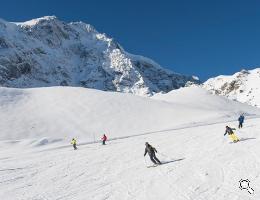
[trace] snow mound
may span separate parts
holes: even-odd
[[[216,95],[211,95],[211,93],[205,89],[198,86],[190,86],[192,87],[181,88],[177,90],[174,90],[166,94],[157,94],[152,97],[152,98],[169,102],[182,105],[182,106],[193,107],[204,110],[219,111],[225,112],[234,115],[247,114],[248,110],[249,111],[248,115],[250,115],[250,111],[253,114],[255,109],[252,107],[235,101],[231,102],[228,98]]]
[[[34,138],[38,139],[47,138],[59,138],[65,140],[69,140],[73,137],[79,138],[80,141],[89,142],[99,141],[102,134],[106,133],[110,139],[113,139],[162,131],[163,130],[202,124],[205,122],[212,123],[225,120],[235,120],[240,113],[245,113],[248,115],[258,115],[260,111],[256,108],[231,101],[225,98],[212,95],[200,88],[194,87],[180,89],[164,95],[157,95],[153,98],[148,98],[127,94],[108,92],[83,88],[71,87],[51,87],[49,88],[21,89],[0,88],[0,140],[17,140],[27,138]],[[45,144],[44,140],[38,144]]]

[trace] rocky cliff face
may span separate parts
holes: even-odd
[[[0,19],[0,86],[24,88],[35,87],[56,86],[60,85],[65,86],[78,86],[110,91],[126,92],[141,95],[151,95],[158,92],[165,92],[182,87],[188,82],[198,82],[198,78],[181,75],[162,68],[155,62],[147,58],[141,56],[137,56],[127,53],[117,42],[103,34],[96,31],[91,25],[80,22],[65,23],[52,16],[48,16],[21,23],[10,23]]]
[[[242,71],[230,76],[220,76],[207,80],[203,85],[203,87],[215,94],[225,96],[233,100],[239,101],[243,103],[246,103],[250,105],[260,107],[260,68],[255,68],[257,69],[246,71],[248,70],[242,70]]]

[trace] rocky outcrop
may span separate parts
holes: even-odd
[[[203,87],[210,91],[214,94],[221,95],[228,97],[230,99],[242,102],[242,103],[246,103],[250,105],[260,107],[260,68],[255,68],[257,69],[246,71],[248,70],[243,70],[230,76],[220,76],[207,80],[203,85]]]

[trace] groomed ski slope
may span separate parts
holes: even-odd
[[[6,117],[5,122],[11,124],[12,119],[15,126],[7,127],[1,121],[0,182],[0,199],[13,200],[52,200],[56,199],[69,200],[102,200],[106,199],[115,200],[133,199],[142,200],[174,199],[179,200],[245,200],[260,199],[260,141],[259,137],[260,127],[260,119],[254,114],[259,114],[259,110],[219,97],[210,95],[199,88],[188,88],[189,92],[179,90],[179,102],[173,102],[173,94],[159,95],[156,100],[129,95],[102,92],[76,88],[47,88],[27,90],[21,90],[1,88],[1,120],[5,111]],[[114,132],[107,130],[113,139],[105,147],[98,143],[85,144],[85,142],[93,142],[90,136],[92,131],[77,135],[84,141],[76,152],[69,144],[72,135],[63,135],[66,129],[87,130],[87,127],[99,129],[108,119],[112,121],[111,126]],[[248,114],[244,129],[235,131],[242,141],[233,145],[227,136],[223,137],[225,125],[237,127],[236,115],[243,112]],[[167,163],[157,167],[146,168],[151,164],[148,158],[143,158],[144,144],[147,140],[159,151],[158,158]],[[242,178],[251,180],[251,186],[256,192],[252,195],[239,189],[239,182]],[[106,115],[100,114],[98,123],[86,110],[94,110],[107,108]],[[35,133],[20,135],[24,133],[30,120],[33,121]],[[60,118],[54,119],[58,109],[71,108],[63,111],[63,122]],[[195,99],[207,99],[215,102],[210,106],[205,101],[205,107]],[[130,128],[129,132],[121,132],[114,127],[116,122],[122,128]],[[94,122],[88,126],[79,121],[83,115],[87,122]],[[53,114],[53,123],[47,120],[52,113],[48,108],[52,108]],[[112,109],[116,109],[117,113],[125,107],[124,113],[113,114]],[[137,120],[141,120],[140,124],[131,124]],[[110,107],[105,102],[116,103]],[[149,114],[154,114],[153,118],[146,118]],[[72,101],[68,94],[77,98]],[[93,100],[91,109],[87,106]],[[55,135],[55,129],[62,130]],[[147,113],[141,113],[142,109],[146,109]],[[137,136],[145,131],[146,135]],[[44,128],[41,122],[49,126]],[[131,135],[135,137],[119,138]],[[158,120],[155,125],[152,120]],[[194,98],[189,97],[190,93]],[[101,100],[102,104],[96,101]],[[23,117],[24,121],[19,118]]]

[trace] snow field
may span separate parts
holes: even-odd
[[[258,136],[260,128],[258,119],[247,120],[247,124],[242,131],[236,131],[239,137],[244,139],[240,143],[230,144],[229,138],[223,136],[225,124],[212,125],[165,132],[142,136],[111,141],[104,147],[99,143],[80,146],[76,152],[71,146],[64,148],[57,148],[52,150],[44,146],[33,148],[29,147],[21,150],[17,144],[4,145],[7,150],[1,151],[0,156],[2,164],[0,171],[0,198],[9,199],[65,199],[83,199],[92,199],[96,200],[107,199],[176,199],[181,200],[192,199],[196,200],[227,199],[259,199],[260,184],[259,141]],[[150,165],[149,157],[143,158],[144,144],[147,140],[156,147],[158,151],[157,157],[163,162],[170,162],[154,168],[146,168],[145,164]],[[256,191],[252,197],[245,191],[240,191],[238,182],[241,178],[250,179],[251,187]]]
[[[175,91],[165,95],[159,95],[152,98],[142,98],[131,95],[98,91],[80,88],[68,88],[54,87],[22,90],[16,89],[0,88],[0,147],[0,199],[13,200],[105,200],[146,200],[171,199],[184,200],[259,200],[260,182],[259,141],[260,121],[258,109],[235,102],[230,101],[225,98],[211,95],[200,88],[188,88]],[[223,136],[226,124],[237,128],[237,116],[241,113],[246,113],[246,119],[244,128],[236,131],[238,137],[243,139],[238,143],[232,144],[227,136]],[[164,164],[160,166],[148,168],[151,164],[148,157],[143,157],[144,145],[147,141],[158,150],[157,156]],[[253,195],[239,189],[239,179],[250,179],[252,188],[256,191]],[[90,143],[98,140],[105,131],[110,139],[105,147],[99,143]],[[71,137],[76,137],[80,145],[78,150],[74,151],[70,144]]]

